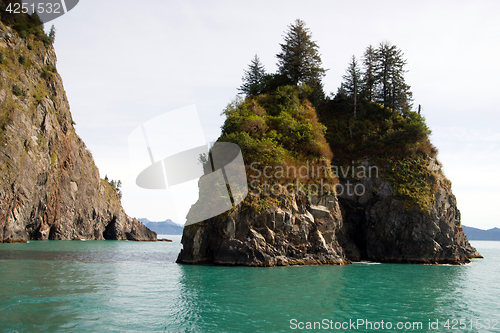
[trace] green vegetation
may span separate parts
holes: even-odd
[[[21,38],[26,38],[32,36],[36,39],[42,41],[46,45],[50,45],[53,41],[45,33],[43,29],[43,23],[35,12],[31,15],[27,14],[20,14],[6,11],[6,7],[20,1],[12,0],[6,0],[0,3],[1,17],[1,21],[5,24],[12,27],[18,33]]]
[[[318,110],[320,121],[327,126],[326,138],[334,154],[333,165],[349,165],[353,162],[358,163],[365,158],[369,158],[371,164],[376,164],[380,171],[379,176],[392,182],[397,195],[406,201],[408,205],[416,204],[425,211],[432,203],[437,184],[436,175],[428,169],[429,157],[436,157],[438,151],[430,142],[429,137],[430,131],[426,125],[424,117],[413,111],[407,111],[403,114],[381,105],[364,99],[358,105],[358,115],[356,119],[352,113],[354,101],[343,94],[338,94],[333,100],[325,101]]]
[[[40,84],[38,84],[34,86],[34,93],[33,91],[32,97],[34,98],[33,105],[36,108],[42,99],[49,95],[46,88],[42,85]]]
[[[57,70],[55,66],[51,64],[48,64],[42,68],[41,75],[42,78],[50,82],[51,81],[54,79],[54,74],[57,73]]]
[[[321,101],[324,97],[323,87],[321,81],[325,74],[326,70],[322,68],[322,61],[319,52],[319,48],[315,41],[312,40],[312,35],[306,26],[304,21],[297,19],[294,24],[290,25],[287,33],[284,38],[286,43],[280,44],[281,48],[281,52],[277,54],[278,62],[278,73],[288,79],[292,85],[304,83],[313,89],[309,98],[314,105]]]
[[[104,180],[115,190],[120,199],[122,198],[122,193],[121,188],[122,184],[121,180],[109,180],[108,176],[106,174]]]
[[[323,135],[326,128],[318,122],[315,110],[307,100],[300,98],[300,90],[295,86],[281,86],[274,93],[248,97],[244,99],[239,99],[228,105],[224,112],[227,118],[222,128],[222,135],[219,141],[224,141],[236,143],[243,149],[245,158],[249,162],[257,161],[269,165],[285,164],[291,162],[300,162],[309,159],[331,158],[331,153]]]
[[[360,66],[356,57],[352,57],[337,93],[325,99],[321,81],[326,72],[322,67],[318,48],[304,22],[299,19],[289,27],[278,55],[278,73],[266,75],[264,67],[256,55],[243,75],[243,83],[239,90],[247,96],[230,104],[224,112],[227,117],[220,140],[237,143],[241,147],[247,168],[253,162],[271,166],[301,166],[308,160],[318,164],[342,166],[357,165],[368,158],[370,165],[377,165],[380,177],[391,182],[397,196],[402,199],[408,209],[417,205],[425,212],[434,201],[434,194],[439,184],[449,191],[451,185],[449,181],[429,169],[429,161],[437,156],[437,150],[429,140],[430,131],[420,113],[411,110],[413,99],[412,93],[404,78],[406,61],[401,50],[387,42],[380,43],[377,49],[371,46],[366,48]],[[274,198],[261,196],[246,200],[257,210],[272,206]],[[301,183],[312,183],[311,179],[300,178]],[[275,184],[283,184],[282,180],[274,179]]]
[[[265,69],[257,55],[255,55],[251,62],[248,70],[244,71],[244,76],[242,77],[243,83],[238,89],[242,93],[249,95],[257,95],[263,92],[264,87]]]
[[[308,187],[304,188],[300,186],[316,184],[319,189],[320,183],[327,185],[323,188],[325,192],[333,191],[337,179],[332,175],[327,175],[325,171],[330,169],[331,151],[324,137],[325,127],[318,122],[316,112],[309,101],[303,96],[304,91],[300,86],[279,86],[273,93],[264,94],[237,99],[227,106],[224,112],[227,118],[222,128],[222,134],[218,141],[237,143],[241,149],[247,170],[248,181],[252,183],[252,188],[264,191],[270,186],[275,186],[273,193],[289,193],[293,191],[308,192]],[[276,197],[271,195],[258,197],[248,196],[245,200],[246,205],[261,210],[271,206],[275,203]],[[323,172],[313,177],[305,173],[296,172],[302,167],[309,169],[316,167],[322,167]],[[263,172],[264,168],[275,170],[295,170],[295,172],[273,172],[267,174]],[[274,191],[291,184],[286,191]]]
[[[12,98],[8,98],[0,110],[0,144],[5,144],[7,139],[6,135],[5,130],[8,124],[11,122],[14,111],[15,113],[16,106],[14,102],[13,104]]]
[[[53,25],[52,25],[48,36],[50,43],[53,44],[55,40],[56,32],[55,26]]]
[[[354,101],[353,112],[356,116],[356,100],[363,98],[369,101],[376,102],[399,112],[404,112],[410,110],[412,105],[412,94],[410,90],[410,86],[406,84],[404,77],[406,61],[403,57],[403,53],[395,45],[385,42],[379,45],[378,49],[374,49],[371,45],[366,48],[363,60],[364,72],[362,73],[355,56],[353,56],[345,75],[343,77],[344,81],[339,89],[338,94],[342,94],[346,95]]]
[[[338,94],[333,100],[325,101],[318,109],[319,120],[328,128],[326,138],[335,154],[335,160],[341,163],[349,163],[353,160],[360,160],[366,157],[391,156],[402,158],[419,153],[432,157],[436,156],[437,151],[431,144],[428,138],[430,131],[426,125],[424,117],[413,111],[408,111],[402,114],[379,104],[363,100],[358,104],[358,117],[355,118],[352,112],[353,106],[353,101],[344,95]]]
[[[321,81],[325,74],[326,70],[322,68],[321,58],[319,54],[319,46],[312,40],[312,36],[304,21],[297,19],[294,24],[290,25],[285,37],[285,43],[281,44],[281,52],[276,55],[278,59],[278,72],[274,74],[266,74],[264,68],[256,54],[253,58],[248,70],[243,77],[243,83],[239,90],[248,96],[274,92],[279,87],[288,85],[297,86],[308,86],[308,98],[315,106],[324,99],[323,85]]]
[[[14,95],[19,97],[20,96],[24,96],[25,94],[21,88],[16,84],[14,84],[12,88],[12,92]]]
[[[391,161],[392,168],[387,172],[386,178],[391,181],[395,190],[397,195],[400,197],[406,198],[410,209],[412,204],[416,204],[420,207],[425,210],[434,203],[434,196],[433,196],[437,189],[437,185],[435,174],[429,170],[429,161],[425,157],[420,154],[413,158],[395,159]]]
[[[55,167],[57,162],[58,154],[57,150],[56,150],[52,152],[51,157],[51,167]]]

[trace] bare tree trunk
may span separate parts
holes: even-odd
[[[356,118],[357,112],[357,80],[354,80],[354,118]]]

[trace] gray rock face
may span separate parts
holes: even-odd
[[[270,266],[316,264],[344,264],[349,262],[338,242],[336,234],[342,226],[341,212],[336,197],[326,197],[319,199],[308,200],[305,196],[278,197],[279,205],[270,209],[259,212],[252,209],[237,209],[225,216],[219,216],[203,222],[185,227],[182,241],[184,248],[179,255],[177,262],[194,264],[209,263],[227,265]]]
[[[278,205],[262,212],[247,208],[238,207],[230,214],[185,227],[182,239],[183,248],[176,262],[195,264],[205,263],[229,265],[265,266],[300,264],[342,264],[362,260],[403,263],[460,264],[469,262],[470,258],[482,257],[469,243],[460,225],[460,213],[456,205],[456,199],[450,191],[441,185],[434,195],[434,205],[427,211],[421,211],[417,206],[409,209],[401,199],[397,198],[390,182],[379,178],[366,178],[359,181],[365,186],[366,192],[360,196],[344,194],[338,198],[334,196],[312,197],[299,196],[278,198]],[[437,175],[439,183],[443,183],[444,177],[439,163],[433,159],[428,165]]]
[[[4,56],[0,72],[0,242],[25,241],[29,239],[56,239],[61,240],[88,239],[156,240],[156,234],[135,219],[128,217],[123,210],[117,192],[108,182],[101,179],[90,152],[75,132],[67,100],[60,77],[55,71],[56,56],[51,45],[47,46],[30,36],[25,39],[19,37],[14,30],[1,25],[0,51]],[[21,55],[25,58],[24,64],[17,61]]]
[[[450,190],[440,185],[434,195],[434,203],[428,211],[422,211],[418,206],[410,207],[399,198],[395,197],[391,183],[379,178],[367,178],[363,180],[367,189],[377,189],[367,192],[362,196],[343,196],[339,198],[346,227],[342,231],[342,244],[349,249],[349,257],[353,260],[362,259],[382,262],[431,263],[435,264],[450,263],[457,264],[469,262],[470,258],[482,257],[469,243],[461,227],[460,214],[456,204],[456,199]],[[438,184],[444,184],[445,180],[440,164],[432,158],[429,162],[429,170],[435,172]]]

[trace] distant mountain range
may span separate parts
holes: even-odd
[[[146,218],[140,218],[142,219],[137,219],[141,222],[147,227],[158,234],[167,235],[181,235],[183,231],[183,226],[181,226],[173,222],[172,220],[168,219],[164,221],[160,222],[156,222],[150,221]]]
[[[147,227],[158,234],[169,235],[181,235],[183,231],[183,227],[175,223],[170,219],[160,222],[155,222],[151,221],[146,218],[137,219]],[[486,230],[481,229],[472,227],[462,226],[463,230],[467,236],[468,240],[481,240],[500,241],[500,228],[494,228]]]
[[[467,236],[468,240],[481,240],[500,241],[500,229],[498,228],[494,228],[486,230],[471,227],[463,226],[462,225],[463,230]]]

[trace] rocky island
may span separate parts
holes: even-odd
[[[1,17],[0,30],[0,221],[0,242],[22,242],[30,239],[41,240],[113,239],[118,240],[156,240],[156,234],[137,220],[127,216],[121,205],[119,192],[108,181],[101,179],[91,153],[76,133],[61,78],[56,69],[56,56],[52,45],[53,37],[46,35],[37,15],[11,14],[5,11],[6,3],[0,0]]]
[[[462,264],[481,256],[469,243],[461,227],[460,214],[451,187],[451,182],[445,177],[437,157],[437,150],[429,141],[430,132],[420,111],[411,111],[412,95],[404,79],[402,51],[387,43],[381,43],[378,49],[368,47],[363,58],[364,73],[358,67],[357,60],[353,57],[340,88],[334,96],[325,97],[320,80],[324,74],[318,49],[303,21],[298,20],[289,27],[281,53],[277,55],[279,68],[277,74],[267,74],[256,55],[245,74],[241,90],[246,96],[231,103],[224,112],[226,118],[219,141],[239,144],[245,163],[249,193],[243,202],[224,214],[185,227],[182,239],[183,248],[178,256],[177,263],[259,266],[320,264],[342,264],[364,260],[382,262],[432,264]],[[200,179],[200,198],[210,190]],[[203,203],[199,201],[190,211],[196,211]]]

